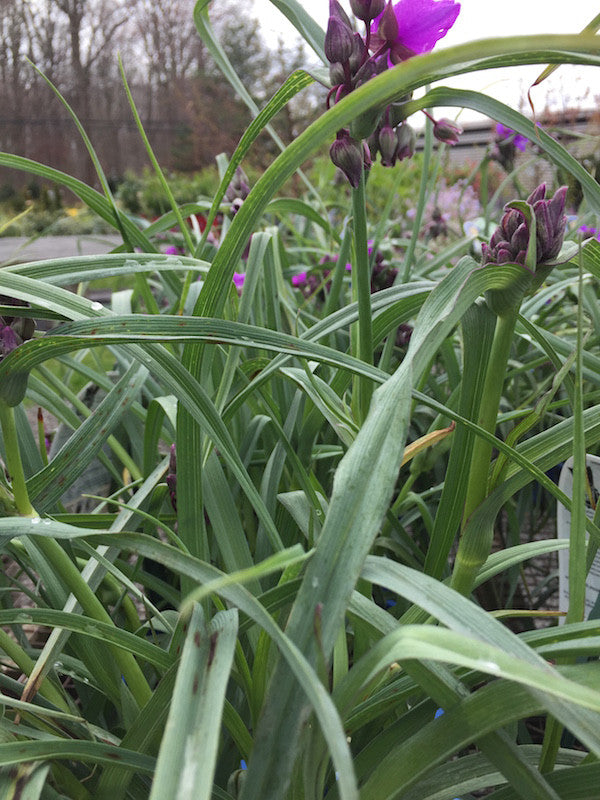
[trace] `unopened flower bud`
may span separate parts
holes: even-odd
[[[534,189],[527,199],[527,203],[532,206],[534,206],[536,202],[545,198],[546,188],[546,184],[543,182]]]
[[[396,161],[396,157],[398,145],[398,140],[395,132],[389,125],[385,125],[380,129],[378,140],[379,150],[381,154],[381,162],[384,167],[393,167]]]
[[[550,200],[541,199],[536,202],[533,207],[536,219],[536,233],[537,259],[538,263],[555,259],[558,255],[562,246],[566,224],[566,218],[564,211],[567,192],[567,186],[560,188]]]
[[[462,128],[452,121],[446,118],[443,118],[435,122],[433,132],[435,138],[444,143],[453,145],[459,142],[459,136],[462,132]]]
[[[349,59],[350,69],[352,73],[356,73],[362,64],[367,58],[367,52],[365,43],[362,37],[359,33],[353,33],[353,49]]]
[[[523,222],[519,226],[510,239],[510,250],[518,254],[522,251],[526,252],[529,240],[529,233],[527,225]]]
[[[376,157],[379,150],[379,142],[378,131],[376,130],[366,139],[366,146],[368,147],[371,159],[375,160]]]
[[[401,161],[407,158],[411,158],[414,154],[416,145],[416,135],[412,127],[408,124],[404,123],[397,128],[396,133],[398,143],[396,156],[397,160]]]
[[[555,260],[561,250],[566,224],[566,217],[564,213],[567,187],[560,188],[551,199],[546,199],[546,184],[540,184],[527,199],[527,204],[532,207],[536,223],[536,265]],[[482,245],[483,263],[515,263],[524,264],[529,246],[530,234],[528,223],[523,213],[515,208],[507,208],[499,227],[491,237],[489,247]]]
[[[342,63],[347,62],[352,54],[354,45],[354,39],[353,34],[346,29],[339,21],[334,18],[330,18],[328,24],[325,40],[325,54],[328,60],[332,63],[338,62]]]
[[[371,169],[372,165],[371,153],[366,141],[362,141],[363,164],[363,168],[365,172],[365,177],[367,177],[367,173],[369,173]]]
[[[380,39],[391,45],[396,44],[399,36],[399,32],[398,21],[391,0],[389,0],[384,10],[377,29],[377,34]]]
[[[385,0],[350,0],[350,6],[355,17],[367,23],[374,19],[384,10]]]
[[[330,151],[330,157],[332,161],[344,174],[353,188],[357,188],[359,184],[365,159],[365,154],[363,146],[357,141],[351,137],[347,129],[341,129],[337,134],[336,139],[331,146]]]
[[[330,17],[329,17],[324,46],[325,54],[330,63],[340,62],[343,63],[349,60],[355,46],[354,41],[354,34],[349,19],[337,1],[338,0],[330,0]]]

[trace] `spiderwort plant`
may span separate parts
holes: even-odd
[[[565,213],[566,187],[562,187],[550,198],[546,198],[546,184],[540,184],[525,201],[514,201],[506,206],[500,225],[491,237],[490,244],[482,245],[482,263],[487,268],[509,263],[521,266],[523,271],[515,280],[513,285],[503,290],[488,291],[488,303],[497,316],[496,328],[487,367],[478,424],[491,434],[495,431],[505,372],[514,335],[514,330],[521,302],[526,293],[538,287],[554,266],[562,246],[567,220]],[[468,528],[471,516],[483,501],[489,491],[488,478],[493,444],[480,437],[475,443],[471,459],[468,487],[463,514],[463,532],[456,559],[452,580],[453,588],[465,593],[470,592],[476,571],[488,556],[491,544],[489,537]]]
[[[350,20],[337,0],[330,0],[330,13],[325,40],[325,54],[330,66],[331,89],[326,100],[329,107],[378,74],[414,56],[430,51],[453,25],[460,11],[460,4],[450,0],[402,0],[395,4],[381,0],[353,2],[352,11],[365,27],[364,36],[354,31]],[[365,362],[373,363],[373,347],[365,205],[365,183],[372,161],[379,152],[383,166],[391,167],[414,153],[414,133],[404,118],[401,103],[395,103],[368,113],[364,119],[355,120],[350,129],[340,128],[330,149],[331,160],[342,171],[352,188],[354,247],[353,296],[358,302],[359,320],[353,331],[353,352]],[[372,386],[369,381],[357,379],[353,402],[354,412],[360,419],[364,418],[369,408]],[[455,144],[460,128],[447,120],[439,120],[434,127],[434,135],[441,141]]]
[[[466,495],[473,512],[466,515],[452,582],[466,596],[478,580],[557,543],[536,542],[497,553],[475,577],[474,568],[490,550],[476,527],[496,485],[504,498],[516,490],[495,468],[488,482],[490,456],[471,443],[495,428],[499,380],[511,369],[505,346],[513,335],[525,356],[515,375],[534,365],[553,386],[567,385],[570,343],[538,327],[538,337],[566,359],[555,375],[512,321],[525,294],[532,291],[554,261],[563,228],[563,194],[541,190],[510,204],[484,252],[483,264],[444,245],[454,235],[442,205],[414,229],[412,253],[425,264],[428,280],[395,281],[406,228],[387,212],[373,225],[384,259],[367,237],[364,183],[378,172],[412,156],[415,136],[405,118],[408,92],[474,66],[568,59],[600,63],[596,37],[557,36],[461,45],[441,55],[428,52],[456,18],[458,3],[351,1],[359,29],[334,4],[327,42],[295,3],[296,24],[330,60],[332,87],[327,110],[292,141],[251,188],[237,169],[269,120],[311,79],[295,72],[255,118],[227,165],[208,218],[224,215],[213,247],[206,247],[213,223],[187,229],[177,254],[163,254],[173,214],[139,229],[107,196],[67,179],[128,241],[111,255],[0,269],[1,291],[25,296],[39,312],[68,321],[31,343],[5,308],[0,394],[12,405],[24,396],[8,391],[18,370],[33,370],[27,401],[46,400],[69,428],[67,444],[42,467],[24,460],[25,488],[43,519],[2,493],[18,470],[0,482],[0,537],[34,582],[32,618],[56,625],[42,649],[0,630],[2,654],[27,678],[20,723],[10,704],[20,685],[3,673],[0,772],[19,762],[19,783],[40,797],[111,798],[231,797],[248,800],[458,797],[498,786],[521,798],[566,796],[571,786],[597,788],[598,766],[579,749],[566,748],[539,763],[515,732],[545,713],[568,727],[592,756],[600,757],[599,704],[592,663],[580,664],[566,677],[546,657],[564,644],[586,657],[595,648],[591,629],[567,624],[551,633],[531,631],[527,640],[444,582]],[[335,139],[333,153],[353,186],[353,220],[340,231],[311,184],[309,199],[273,198],[295,171]],[[522,487],[534,476],[556,493],[542,469],[567,457],[574,438],[562,398],[525,451],[496,440]],[[72,513],[60,506],[94,449],[110,470],[115,490],[92,515]],[[491,98],[446,88],[427,93],[422,108],[468,105],[533,136],[536,130],[525,118]],[[113,298],[132,312],[117,315],[60,286],[101,276],[130,280],[134,270],[136,291]],[[567,151],[540,130],[540,147],[582,182],[593,221],[600,208],[600,188]],[[102,404],[78,424],[80,375],[108,393]],[[584,428],[592,446],[600,441],[598,378],[590,368],[586,377],[593,385]],[[569,314],[572,264],[561,274],[551,306]],[[195,19],[215,57],[222,55],[202,1]],[[526,398],[506,396],[512,411],[540,414],[535,385]],[[581,242],[583,265],[598,274],[596,241]],[[130,451],[111,439],[109,422],[132,434]],[[2,607],[2,619],[17,629],[25,612]],[[40,170],[40,166],[0,154],[0,165]],[[383,339],[392,344],[390,360],[370,363]],[[193,315],[174,313],[192,305],[184,301],[191,286],[199,292]],[[450,142],[458,133],[439,119],[436,132]],[[370,400],[355,376],[380,385]],[[58,377],[43,364],[48,358],[69,370]],[[241,303],[229,302],[245,274]],[[347,345],[360,305],[359,334]],[[22,454],[38,456],[27,435]],[[107,446],[123,460],[106,462]],[[425,194],[414,218],[423,220]],[[426,168],[421,187],[434,182]]]

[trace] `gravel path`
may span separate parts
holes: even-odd
[[[97,236],[45,236],[32,241],[25,237],[6,237],[0,238],[0,266],[17,263],[80,255],[92,255],[108,253],[122,241],[117,236],[99,235]]]

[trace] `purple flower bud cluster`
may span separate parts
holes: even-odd
[[[546,198],[546,184],[542,183],[527,197],[527,202],[535,216],[536,226],[536,260],[538,265],[556,259],[561,249],[567,221],[564,213],[567,187],[560,187],[552,198]],[[482,264],[494,264],[515,263],[524,265],[530,240],[529,226],[524,214],[517,208],[512,208],[508,206],[499,226],[492,236],[489,245],[483,243],[482,248]]]
[[[0,317],[0,360],[15,349],[25,341],[32,338],[35,327],[34,319],[5,315]],[[0,295],[0,305],[16,306],[27,307],[26,303],[16,299]]]
[[[327,98],[327,106],[337,102],[356,88],[397,63],[432,49],[437,41],[443,37],[454,23],[460,10],[460,4],[452,0],[400,0],[395,4],[388,0],[350,0],[353,15],[366,25],[364,36],[355,31],[351,21],[337,0],[330,0],[330,15],[325,38],[325,54],[330,64],[330,76],[332,87]],[[339,132],[330,152],[331,159],[342,171],[352,186],[357,188],[361,172],[380,153],[383,166],[394,166],[396,161],[411,157],[415,148],[415,135],[402,114],[401,103],[396,103],[374,112],[368,112],[353,123],[352,133],[345,129]],[[448,120],[439,120],[435,134],[441,141],[455,143],[460,129]],[[369,138],[365,154],[361,138]]]
[[[412,127],[405,121],[394,127],[384,118],[378,125],[376,129],[367,141],[371,155],[374,159],[379,152],[382,166],[393,167],[399,161],[410,158],[414,155],[416,143],[416,135]]]

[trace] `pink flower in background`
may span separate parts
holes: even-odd
[[[307,280],[307,272],[305,271],[292,276],[291,282],[293,286],[298,287],[303,285]]]
[[[524,152],[529,141],[529,139],[523,135],[517,133],[512,129],[505,126],[501,123],[496,124],[496,133],[506,139],[510,139],[512,143],[520,152]]]
[[[583,225],[578,228],[578,232],[582,234],[584,238],[595,237],[600,242],[600,230],[596,228],[587,225]]]
[[[392,6],[391,0],[383,11],[373,22],[371,28],[371,49],[380,50],[387,45],[391,64],[396,64],[414,55],[431,51],[437,42],[446,35],[456,20],[460,10],[460,4],[452,0],[400,0]]]
[[[368,255],[371,256],[373,252],[373,250],[374,240],[370,239],[369,239],[367,243],[368,245]],[[352,264],[348,262],[345,266],[346,271],[351,271],[352,269]]]

